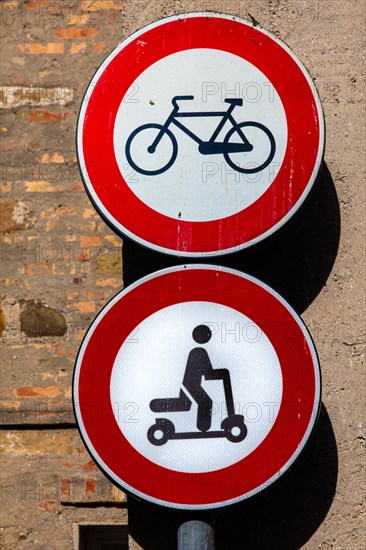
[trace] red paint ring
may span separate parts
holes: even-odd
[[[98,211],[114,229],[156,250],[186,256],[207,256],[241,249],[261,240],[283,225],[301,205],[313,184],[320,167],[324,146],[324,130],[319,98],[306,71],[288,48],[275,37],[236,18],[211,14],[209,18],[194,13],[161,20],[143,29],[122,43],[104,62],[89,86],[81,110],[78,126],[78,154],[80,166],[87,190]],[[129,88],[143,71],[164,57],[191,48],[214,48],[242,57],[257,67],[274,86],[283,103],[288,125],[288,143],[283,163],[275,180],[261,197],[242,211],[219,220],[196,222],[177,220],[159,213],[141,201],[131,190],[118,169],[113,147],[113,128],[119,106]]]

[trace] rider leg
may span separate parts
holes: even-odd
[[[198,430],[205,432],[209,430],[211,426],[212,408],[212,401],[211,399],[201,386],[193,385],[186,386],[186,388],[192,397],[196,402],[198,406],[197,425]]]

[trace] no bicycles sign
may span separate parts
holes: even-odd
[[[78,123],[78,155],[81,171],[88,194],[101,215],[116,231],[158,251],[184,256],[200,257],[235,251],[258,242],[282,226],[302,204],[317,176],[324,150],[324,123],[319,98],[307,72],[287,46],[265,31],[235,17],[225,15],[191,13],[160,20],[138,31],[119,45],[98,69],[84,97]]]
[[[124,490],[155,503],[179,509],[209,509],[238,502],[266,488],[288,469],[302,450],[312,431],[319,411],[321,384],[317,356],[309,334],[301,320],[287,303],[271,289],[250,276],[221,267],[190,265],[171,268],[148,276],[117,294],[98,315],[82,343],[75,366],[73,394],[76,418],[81,435],[91,455],[106,475]]]

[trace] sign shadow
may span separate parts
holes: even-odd
[[[323,163],[319,176],[310,194],[295,216],[273,235],[255,246],[227,255],[210,256],[205,258],[179,258],[158,253],[134,243],[128,239],[124,239],[123,253],[124,265],[124,282],[126,286],[155,271],[181,264],[198,263],[220,265],[251,274],[269,285],[283,296],[300,315],[308,307],[325,286],[334,264],[339,246],[341,221],[339,204],[335,187],[327,165]]]
[[[318,177],[311,192],[296,214],[276,233],[259,244],[241,252],[222,257],[219,264],[246,272],[258,278],[270,286],[286,299],[299,315],[304,312],[326,285],[327,280],[332,270],[339,248],[341,222],[339,203],[334,183],[326,163],[323,164]]]

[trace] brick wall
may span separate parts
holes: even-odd
[[[364,542],[360,520],[363,509],[361,478],[362,448],[364,444],[361,369],[364,339],[361,322],[364,211],[360,197],[364,196],[362,141],[364,135],[361,70],[363,3],[356,0],[288,0],[211,1],[163,0],[38,1],[4,0],[0,3],[2,32],[2,85],[0,90],[2,154],[1,175],[2,284],[0,326],[2,340],[1,415],[3,452],[2,459],[2,518],[1,543],[5,549],[70,550],[73,546],[73,523],[127,523],[126,496],[111,485],[91,461],[75,429],[71,400],[72,368],[81,339],[97,312],[122,286],[122,240],[108,229],[89,202],[80,179],[75,153],[75,126],[83,92],[98,66],[118,42],[143,25],[170,14],[201,9],[223,11],[253,19],[288,42],[313,75],[324,104],[327,127],[327,175],[313,204],[327,234],[317,257],[320,264],[334,248],[329,229],[335,218],[329,215],[327,185],[337,190],[343,223],[337,261],[321,287],[314,291],[318,270],[310,248],[316,248],[319,235],[312,233],[313,243],[305,247],[306,236],[298,229],[296,254],[301,258],[301,269],[291,264],[294,295],[305,295],[309,308],[302,312],[318,347],[324,380],[324,402],[336,438],[321,442],[303,471],[310,479],[299,498],[309,503],[309,511],[299,503],[304,535],[299,536],[296,548],[361,550]],[[160,265],[160,259],[126,244],[126,272],[148,271]],[[332,477],[329,487],[311,485],[311,470],[320,470],[324,478],[337,459],[339,463],[338,489]],[[241,540],[240,518],[235,527],[226,517],[220,541]],[[279,291],[284,277],[272,266],[272,283]],[[246,271],[255,273],[258,257],[247,255]],[[306,519],[318,506],[320,519],[309,526]],[[277,240],[277,253],[284,258],[289,250]],[[274,542],[276,537],[278,526],[270,524]],[[271,548],[285,548],[273,542]],[[263,268],[263,280],[269,273]],[[131,539],[131,548],[139,548]],[[332,504],[331,493],[337,491]]]
[[[71,399],[71,385],[74,360],[83,335],[96,314],[111,296],[123,286],[122,269],[122,242],[106,227],[88,201],[81,182],[75,155],[75,126],[82,94],[98,65],[122,37],[122,5],[121,1],[83,2],[1,2],[3,62],[0,102],[2,109],[2,190],[1,213],[3,281],[1,311],[3,347],[1,389],[1,423],[7,429],[3,431],[2,520],[2,548],[69,549],[73,547],[73,523],[127,523],[126,496],[112,486],[90,459],[75,428]]]

